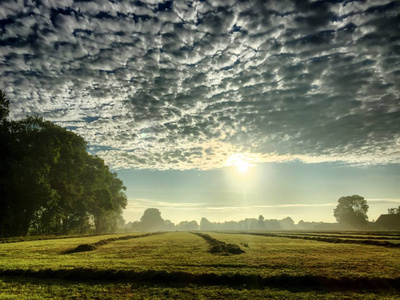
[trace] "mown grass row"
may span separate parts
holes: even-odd
[[[333,234],[322,234],[304,233],[298,232],[300,233],[290,233],[290,235],[300,236],[304,236],[328,238],[356,239],[367,240],[399,240],[400,242],[400,237],[398,236],[369,236],[357,235],[353,235],[339,234],[341,235]]]
[[[147,237],[149,236],[162,234],[164,232],[154,232],[152,233],[148,233],[140,235],[130,235],[119,237],[104,239],[92,244],[83,244],[79,245],[75,248],[65,251],[64,254],[69,254],[73,253],[82,252],[92,251],[96,249],[100,246],[102,246],[110,243],[116,241],[126,240],[140,238]]]
[[[100,236],[96,234],[78,234],[76,235],[49,235],[29,236],[20,236],[14,237],[0,238],[0,244],[17,243],[21,242],[36,241],[62,239],[78,238]],[[104,235],[110,235],[108,234],[101,234]]]
[[[257,232],[240,232],[239,234],[243,234],[260,236],[275,237],[285,238],[298,239],[302,239],[316,241],[332,243],[337,243],[356,244],[376,246],[380,246],[392,248],[400,248],[400,243],[392,243],[388,241],[370,240],[364,240],[346,239],[335,237],[328,237],[306,236],[282,234],[265,233]]]
[[[229,244],[222,241],[220,241],[214,238],[207,234],[199,233],[195,232],[191,232],[191,233],[200,237],[206,240],[206,241],[210,246],[209,252],[214,254],[225,255],[231,255],[231,254],[235,255],[245,253],[245,251],[241,249],[238,245],[234,244]]]
[[[262,288],[266,287],[279,288],[301,291],[318,290],[345,290],[349,291],[366,290],[385,290],[400,291],[400,277],[392,278],[370,278],[366,277],[350,278],[348,277],[336,278],[312,275],[296,276],[283,274],[275,276],[263,277],[259,275],[233,274],[218,274],[210,273],[196,274],[185,272],[178,272],[156,271],[151,270],[139,272],[128,270],[109,270],[87,269],[75,268],[77,269],[41,270],[24,270],[20,269],[10,270],[0,270],[0,277],[25,277],[44,279],[56,279],[83,282],[99,281],[103,282],[118,281],[126,282],[163,284],[174,285],[214,285],[253,288]]]

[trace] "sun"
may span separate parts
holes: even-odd
[[[241,173],[246,173],[251,165],[246,159],[244,155],[242,154],[233,154],[228,158],[227,165],[236,167],[240,174]]]
[[[237,167],[239,172],[241,173],[245,173],[247,172],[250,165],[250,164],[244,161],[240,161],[242,160],[238,161],[237,162]]]

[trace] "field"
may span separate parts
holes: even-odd
[[[280,299],[284,298],[305,299],[398,299],[400,295],[400,233],[312,232],[205,232],[201,233],[179,232],[149,234],[139,233],[23,241],[0,240],[0,299],[40,299],[45,298],[98,299],[226,299]]]

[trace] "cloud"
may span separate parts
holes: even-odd
[[[306,162],[341,161],[352,164],[400,163],[400,73],[398,41],[400,37],[400,7],[397,1],[348,1],[341,2],[301,1],[154,1],[132,2],[106,0],[92,1],[57,1],[5,1],[0,12],[0,86],[11,101],[11,117],[16,118],[36,114],[73,130],[89,141],[91,151],[103,157],[112,168],[207,169],[223,167],[231,154],[244,153],[255,162],[299,160]]]
[[[380,204],[400,204],[400,199],[388,198],[384,198],[386,199],[368,199],[368,203],[369,202]]]
[[[207,210],[216,211],[226,212],[237,211],[239,212],[245,210],[254,211],[258,209],[270,209],[277,208],[275,209],[284,208],[309,208],[330,207],[334,207],[338,204],[333,203],[311,204],[301,204],[297,203],[299,204],[289,204],[267,205],[256,205],[236,206],[208,207],[206,208]]]

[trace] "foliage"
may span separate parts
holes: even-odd
[[[4,121],[8,116],[9,112],[9,102],[5,94],[0,90],[0,122]]]
[[[388,214],[400,214],[400,204],[398,208],[389,208],[388,210]]]
[[[338,223],[353,226],[357,228],[361,228],[365,226],[368,222],[368,218],[367,214],[369,206],[367,204],[366,200],[362,197],[358,195],[354,195],[352,196],[348,196],[339,198],[337,207],[334,210],[334,215]]]
[[[8,114],[8,102],[0,91],[1,124],[0,136],[1,140],[0,187],[0,237],[15,236],[23,236],[29,233],[61,233],[65,234],[73,232],[86,233],[94,223],[97,233],[113,231],[121,221],[121,213],[127,202],[122,181],[113,172],[112,174],[101,158],[89,154],[86,150],[86,141],[76,134],[50,122],[37,117],[30,117],[17,121],[9,121],[5,118]]]
[[[199,226],[197,222],[193,220],[194,221],[184,221],[180,222],[177,226],[177,230],[185,231],[189,231],[198,230],[199,228]]]
[[[155,208],[148,208],[150,209],[146,209],[143,215],[140,220],[141,222],[141,229],[144,231],[155,231],[162,230],[164,226],[164,221],[161,216],[161,214],[159,210]]]

